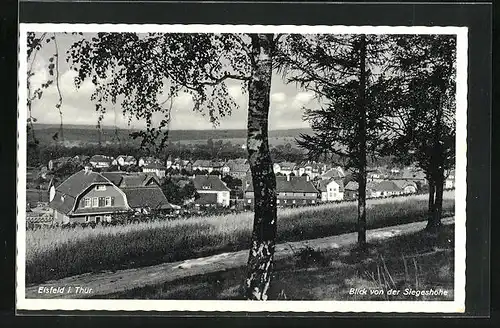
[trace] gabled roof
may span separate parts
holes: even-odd
[[[55,190],[64,194],[69,195],[75,197],[81,193],[85,188],[94,183],[110,183],[110,181],[97,172],[85,172],[85,170],[81,170],[71,176],[59,185]]]
[[[356,191],[358,190],[359,186],[357,182],[355,181],[349,181],[345,187],[345,190]]]
[[[248,160],[244,158],[238,158],[236,159],[231,159],[227,161],[227,164],[230,165],[237,165],[248,164]]]
[[[417,188],[417,184],[413,181],[409,180],[404,180],[398,179],[396,180],[390,180],[393,182],[400,188],[403,189],[408,186],[412,186],[416,188]]]
[[[343,178],[344,176],[337,168],[333,168],[331,169],[330,169],[321,175],[321,178],[325,179],[336,178]]]
[[[300,192],[313,193],[317,193],[318,191],[310,180],[308,181],[307,177],[289,177],[289,178],[281,176],[276,176],[276,184],[277,182],[276,188],[277,192]],[[253,192],[253,184],[250,178],[248,179],[249,184],[246,190],[248,192]]]
[[[232,162],[228,161],[227,165],[230,169],[231,172],[247,172],[250,168],[249,164],[245,163],[237,162]]]
[[[280,162],[282,163],[277,163],[280,167],[281,170],[294,170],[292,169],[296,168],[296,163],[292,162]]]
[[[230,191],[230,190],[225,184],[218,176],[212,175],[198,175],[193,178],[194,185],[197,190],[201,190],[222,191]]]
[[[196,160],[193,164],[194,167],[212,167],[212,162],[209,160]]]
[[[159,183],[157,178],[155,174],[152,174],[140,172],[126,172],[116,171],[114,172],[105,172],[101,173],[104,177],[111,181],[112,183],[121,188],[132,187],[140,187],[145,186],[151,179],[155,180],[157,184]]]
[[[145,208],[147,207],[153,209],[172,209],[173,207],[168,201],[161,189],[157,186],[153,186],[151,187],[134,187],[122,188],[123,192],[126,194],[128,203],[131,208]]]
[[[100,174],[95,172],[85,172],[85,170],[81,170],[71,176],[63,182],[56,188],[56,192],[54,198],[50,203],[50,207],[66,214],[70,212],[74,206],[77,196],[91,185],[94,184],[111,184],[111,182]]]
[[[324,180],[320,180],[318,184],[318,190],[324,192],[328,191],[327,190],[327,186],[333,181],[339,185],[339,191],[343,191],[344,189],[344,184],[342,179],[338,179],[330,178],[332,179]]]
[[[101,155],[94,155],[90,158],[90,162],[105,162],[110,163],[114,160],[112,158]]]
[[[383,180],[373,186],[373,190],[377,191],[396,192],[402,191],[402,190],[394,181],[388,180]]]

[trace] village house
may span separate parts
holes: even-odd
[[[76,155],[72,158],[73,162],[83,165],[84,165],[88,163],[90,159],[90,156],[84,155]]]
[[[314,179],[319,176],[324,169],[324,165],[314,162],[309,162],[309,161],[295,166],[293,173],[297,176],[301,176],[305,174],[306,174],[312,179]]]
[[[416,183],[414,181],[401,179],[396,179],[392,180],[389,180],[395,183],[402,191],[403,194],[410,194],[415,193],[418,191],[418,187]]]
[[[359,186],[357,182],[355,181],[350,181],[345,185],[344,190],[344,199],[349,200],[354,200],[358,198],[358,190]]]
[[[345,174],[342,168],[340,167],[334,167],[336,168],[332,168],[321,174],[320,178],[323,180],[338,179],[343,179],[345,176]]]
[[[381,168],[369,168],[367,174],[367,182],[380,182],[386,179],[388,176],[389,175],[387,171]]]
[[[212,161],[208,160],[196,160],[193,164],[192,168],[194,169],[192,170],[198,170],[202,171],[205,170],[209,173],[211,173],[214,169],[212,166]]]
[[[150,163],[152,164],[147,164],[143,166],[142,167],[142,172],[147,173],[151,173],[155,174],[160,178],[164,178],[166,175],[166,167],[162,165],[155,163]]]
[[[188,172],[192,172],[193,168],[192,165],[193,165],[191,161],[189,160],[181,160],[181,169],[183,169],[187,171]]]
[[[285,176],[276,176],[277,205],[281,207],[317,204],[319,192],[315,187],[308,176],[300,177],[287,175]],[[254,190],[250,175],[244,182],[244,203],[245,207],[254,207]]]
[[[230,169],[226,162],[220,161],[211,161],[211,166],[213,171],[217,171],[221,173],[222,175],[226,175],[229,173]]]
[[[60,224],[75,223],[97,223],[105,221],[110,222],[115,214],[134,212],[148,213],[152,210],[168,211],[173,208],[166,198],[158,184],[157,178],[152,175],[141,173],[111,172],[101,173],[93,172],[88,165],[84,170],[75,173],[56,187],[52,186],[49,193],[50,207],[53,211],[55,222]]]
[[[242,179],[244,179],[250,171],[250,167],[247,159],[235,159],[233,160],[228,160],[226,164],[229,168],[229,175],[235,178]]]
[[[406,180],[410,180],[418,183],[422,185],[426,185],[427,183],[427,178],[425,173],[423,170],[413,167],[408,167],[402,170],[401,178]]]
[[[180,170],[182,169],[182,165],[183,161],[179,158],[175,158],[172,162],[171,166],[169,167],[172,169]]]
[[[289,175],[292,173],[297,174],[293,171],[295,171],[297,166],[296,163],[290,162],[280,162],[282,163],[277,163],[273,164],[273,169],[275,174],[279,173],[283,175]]]
[[[137,165],[137,161],[133,156],[121,155],[116,158],[118,165],[123,166]]]
[[[367,186],[367,192],[368,190],[371,192],[367,193],[367,197],[373,198],[384,197],[395,196],[403,194],[403,189],[398,186],[398,184],[391,180],[384,180],[379,182],[373,183],[369,183]]]
[[[230,204],[230,190],[227,186],[221,179],[219,176],[211,175],[198,175],[193,178],[193,182],[196,190],[199,196],[200,197],[193,202],[200,206],[218,206],[228,207]]]
[[[49,160],[48,165],[48,169],[52,171],[71,161],[71,157],[59,157],[61,158],[53,159]]]
[[[95,155],[90,158],[89,162],[92,167],[97,168],[108,168],[113,165],[117,165],[118,164],[115,159],[111,157],[102,155]]]
[[[141,167],[148,164],[162,164],[161,160],[154,157],[141,157],[138,162],[138,166]]]
[[[173,159],[171,155],[170,154],[167,158],[166,163],[165,163],[167,168],[170,168],[171,167],[173,163]]]
[[[321,201],[325,202],[336,201],[340,201],[344,199],[344,184],[342,178],[332,178],[329,180],[319,180],[317,188],[321,193]]]

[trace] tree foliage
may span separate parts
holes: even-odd
[[[393,136],[387,146],[386,153],[392,154],[399,163],[416,165],[426,173],[429,184],[429,228],[434,228],[440,225],[442,208],[443,187],[446,174],[455,166],[456,108],[455,100],[456,92],[456,37],[448,35],[415,35],[396,37],[398,47],[395,52],[393,64],[398,73],[393,79],[399,88],[392,94],[396,109],[386,122]]]
[[[387,102],[385,94],[391,91],[392,85],[386,75],[388,71],[387,57],[390,52],[392,43],[390,37],[379,35],[289,35],[286,40],[286,47],[282,47],[277,60],[280,70],[289,83],[295,83],[300,87],[313,93],[318,102],[318,108],[305,109],[304,119],[310,122],[314,135],[302,134],[297,141],[299,145],[307,150],[310,158],[318,160],[325,158],[331,159],[340,158],[344,167],[353,169],[356,180],[359,184],[358,193],[358,242],[361,248],[366,242],[366,197],[367,157],[375,158],[382,150],[385,127],[381,118],[387,115],[391,108],[391,104]]]

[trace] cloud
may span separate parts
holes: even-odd
[[[273,93],[271,96],[271,100],[275,102],[284,102],[286,100],[286,96],[285,93],[281,92],[276,92],[278,93]]]
[[[233,85],[228,87],[228,92],[231,97],[232,97],[236,100],[243,97],[242,88],[242,86],[240,85]]]
[[[306,103],[310,101],[314,96],[315,95],[311,92],[300,92],[295,95],[294,100],[295,101],[299,103]]]

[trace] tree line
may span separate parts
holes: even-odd
[[[174,99],[182,93],[190,95],[194,104],[194,110],[206,113],[216,127],[221,117],[229,115],[238,107],[228,91],[228,82],[239,83],[248,98],[247,127],[247,154],[255,192],[254,221],[244,289],[246,299],[266,300],[272,276],[277,229],[276,184],[268,128],[272,74],[280,73],[284,82],[296,84],[302,89],[312,92],[317,100],[317,108],[305,108],[304,119],[310,122],[314,133],[300,136],[297,141],[307,152],[308,158],[341,160],[345,166],[353,170],[358,185],[358,242],[360,249],[366,249],[366,179],[369,160],[381,156],[391,156],[396,163],[413,163],[426,172],[430,184],[428,229],[435,230],[440,227],[444,174],[453,167],[455,130],[454,103],[456,37],[452,35],[331,35],[268,34],[152,33],[143,36],[136,33],[99,33],[91,38],[82,37],[68,49],[66,59],[77,73],[75,84],[77,88],[86,80],[92,81],[96,87],[92,96],[96,111],[104,114],[112,104],[119,104],[124,112],[146,121],[148,127],[134,135],[141,140],[141,147],[161,151],[168,145],[168,130]],[[29,58],[35,56],[46,35],[33,35],[29,36]],[[153,114],[162,116],[160,123],[153,123]],[[60,101],[55,107],[60,111]]]

